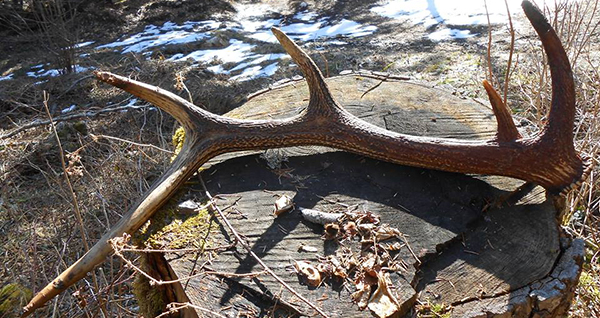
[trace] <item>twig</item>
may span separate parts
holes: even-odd
[[[267,271],[244,273],[240,274],[236,273],[221,272],[209,270],[210,271],[203,271],[197,274],[188,276],[174,280],[170,280],[166,281],[160,280],[153,277],[138,267],[130,260],[125,257],[121,252],[126,251],[130,249],[123,248],[123,244],[126,239],[128,239],[128,236],[124,238],[122,237],[111,240],[111,245],[114,251],[115,255],[121,259],[131,268],[148,279],[151,286],[160,285],[166,285],[175,283],[187,280],[192,278],[204,276],[209,275],[213,275],[225,277],[256,277],[262,275]],[[203,264],[200,269],[208,268]],[[161,252],[166,252],[163,250],[158,250]]]
[[[183,253],[202,252],[220,250],[226,250],[234,246],[234,244],[229,244],[221,246],[209,248],[192,248],[170,249],[140,249],[126,247],[120,249],[123,251],[126,252],[151,253],[155,252],[166,253]]]
[[[325,65],[326,76],[324,77],[329,78],[330,76],[329,68],[328,64],[328,61],[324,54],[320,51],[318,51],[319,54],[324,61]]]
[[[87,75],[73,82],[73,84],[68,88],[56,97],[56,99],[59,99],[67,93],[71,91],[76,85],[85,80],[94,77],[93,75]]]
[[[493,78],[493,74],[491,60],[491,52],[492,38],[491,25],[487,4],[487,0],[484,0],[484,5],[486,12],[487,19],[488,25],[488,42],[487,53],[488,75],[488,81],[493,85],[494,83]]]
[[[386,75],[380,82],[366,90],[361,96],[360,99],[361,99],[368,93],[372,91],[378,87],[384,82],[388,79],[389,75]]]
[[[24,131],[35,127],[48,125],[52,123],[56,124],[55,123],[83,118],[88,118],[95,117],[101,114],[105,113],[137,108],[154,107],[149,105],[147,106],[123,106],[111,108],[103,109],[96,111],[87,111],[82,113],[70,115],[56,117],[52,120],[37,120],[25,125],[19,127],[14,129],[8,133],[0,135],[0,139],[4,139],[9,138],[19,133]]]
[[[117,137],[105,135],[98,135],[90,134],[91,137],[96,140],[102,138],[106,139],[119,141],[123,142],[142,147],[149,147],[169,154],[173,154],[173,151],[167,150],[151,144],[143,144],[134,142],[129,140],[123,139]]]
[[[218,313],[208,309],[188,303],[179,303],[173,302],[168,305],[168,311],[161,314],[154,318],[158,318],[170,315],[182,309],[188,308],[192,307],[191,308],[205,312],[206,312],[221,318],[228,318]]]
[[[47,116],[50,118],[49,122],[56,139],[59,150],[59,155],[62,167],[67,184],[68,185],[73,203],[74,209],[78,222],[79,228],[82,238],[86,252],[89,250],[89,244],[88,244],[84,227],[83,221],[77,199],[72,186],[67,169],[64,158],[64,153],[60,139],[50,113],[48,105],[48,99],[49,97],[46,91],[43,91],[44,99],[43,104],[45,108]]]
[[[418,264],[422,264],[422,262],[419,258],[415,253],[412,248],[408,242],[408,241],[405,235],[401,235],[402,238],[409,251],[413,257],[417,262]]]
[[[61,164],[65,179],[69,188],[74,209],[74,210],[78,223],[79,230],[81,235],[85,250],[87,253],[89,250],[89,245],[87,239],[83,221],[77,198],[71,183],[67,169],[64,157],[65,157],[61,142],[52,118],[48,105],[49,95],[45,90],[43,93],[43,105],[50,122],[52,130],[56,139],[59,151],[59,155]],[[97,278],[94,272],[92,272],[92,277],[96,294],[99,289]],[[105,317],[109,317],[102,303],[100,307]]]
[[[189,102],[193,104],[193,101],[191,93],[187,87],[184,82],[185,81],[185,77],[183,76],[182,72],[180,72],[175,75],[175,79],[176,83],[175,84],[175,88],[180,91],[183,90],[187,91]]]
[[[514,51],[515,38],[515,34],[514,30],[511,16],[508,3],[507,0],[505,0],[505,3],[509,22],[511,39],[510,46],[509,56],[507,64],[507,68],[505,76],[504,89],[504,104],[507,105],[507,97],[509,85],[510,75],[510,71],[512,63],[512,59]],[[488,18],[489,20],[489,15]]]
[[[319,313],[323,318],[328,318],[328,315],[315,305],[296,291],[284,281],[254,253],[249,245],[242,238],[232,225],[218,206],[214,203],[212,195],[209,192],[200,174],[198,176],[200,182],[207,197],[211,203],[211,207],[217,212],[225,224],[229,229],[234,236],[238,243],[242,245],[253,258],[263,267],[265,271],[269,274],[291,293],[310,307]]]

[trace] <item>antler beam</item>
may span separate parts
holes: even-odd
[[[24,309],[24,317],[82,278],[112,252],[108,240],[138,230],[201,165],[218,154],[233,151],[307,145],[319,145],[332,147],[398,164],[463,173],[492,174],[512,177],[539,184],[555,195],[584,178],[587,165],[575,151],[573,143],[573,128],[575,109],[575,92],[571,68],[566,54],[555,32],[539,10],[526,0],[521,6],[540,38],[548,58],[552,77],[552,101],[548,123],[536,138],[522,138],[513,123],[510,111],[489,83],[483,82],[499,124],[496,138],[485,141],[476,141],[410,136],[389,131],[360,120],[342,108],[333,98],[318,68],[308,55],[280,30],[273,28],[273,33],[304,74],[309,86],[310,98],[308,107],[296,116],[281,120],[239,120],[212,114],[163,89],[105,72],[95,72],[96,77],[102,81],[122,89],[163,109],[177,119],[185,129],[186,139],[180,154],[164,174],[133,208],[80,259],[39,292]]]

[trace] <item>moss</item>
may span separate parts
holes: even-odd
[[[448,305],[430,302],[429,298],[426,303],[417,306],[417,317],[420,318],[432,317],[447,318],[451,318],[452,307]]]
[[[175,132],[172,137],[172,143],[175,148],[173,156],[171,157],[171,161],[173,161],[182,149],[185,139],[185,131],[183,127],[179,127]]]
[[[173,209],[169,209],[157,216],[163,218],[162,224],[157,224],[160,222],[155,222],[155,226],[150,226],[145,232],[144,246],[152,249],[162,248],[167,249],[190,248],[203,248],[210,245],[209,235],[212,230],[216,228],[216,223],[213,222],[210,215],[206,209],[201,210],[195,215],[187,217],[177,215]]]
[[[148,279],[144,276],[138,274],[134,280],[133,285],[133,293],[138,301],[139,309],[139,314],[143,317],[154,317],[162,313],[166,307],[166,297],[163,286],[151,286]],[[142,269],[147,273],[154,271],[149,266],[145,255],[142,255],[140,260]]]
[[[590,298],[593,303],[600,303],[600,282],[594,279],[594,276],[590,272],[584,271],[581,274],[579,282],[580,289],[585,291],[586,296]]]
[[[17,283],[13,283],[4,286],[0,291],[0,317],[15,317],[19,315],[21,308],[25,306],[29,301],[32,297],[32,292],[28,289]]]
[[[142,248],[161,249],[196,248],[204,248],[210,246],[210,232],[217,229],[216,223],[211,220],[211,216],[206,209],[201,210],[195,215],[177,213],[176,203],[180,200],[182,192],[181,190],[167,205],[158,211],[134,236],[134,244]],[[145,317],[153,317],[165,310],[165,305],[169,302],[164,286],[150,286],[148,278],[138,274],[133,284],[134,293],[140,307],[140,313]],[[159,277],[157,270],[149,259],[148,254],[141,254],[140,267],[147,273],[155,277]]]
[[[181,202],[183,196],[189,189],[183,187],[160,209],[133,236],[133,243],[141,248],[162,249],[197,248],[201,249],[210,246],[210,233],[218,228],[206,209],[202,209],[195,214],[180,213],[177,208],[178,203]],[[154,317],[165,310],[165,306],[169,301],[164,286],[151,286],[148,279],[141,275],[136,275],[133,285],[134,293],[140,307],[140,313],[145,317]],[[175,150],[174,158],[181,149],[185,139],[185,130],[180,127],[176,131],[172,139]],[[141,254],[140,267],[147,273],[155,277],[160,277],[151,263],[147,254]]]
[[[78,121],[73,124],[73,128],[78,132],[83,135],[87,135],[88,133],[87,125],[82,121]]]

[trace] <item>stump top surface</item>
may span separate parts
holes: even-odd
[[[365,75],[349,75],[333,77],[326,80],[335,100],[347,110],[362,119],[379,126],[398,132],[414,135],[437,137],[484,139],[493,137],[496,130],[496,123],[490,108],[478,101],[458,97],[447,91],[422,84],[381,76],[363,74]],[[253,95],[247,103],[229,112],[226,116],[237,118],[254,119],[284,118],[296,113],[308,105],[308,87],[304,81],[292,81],[272,89],[268,89]]]
[[[303,219],[297,210],[273,217],[273,205],[278,196],[285,194],[293,198],[295,206],[330,212],[341,212],[352,206],[373,212],[405,235],[408,245],[398,251],[397,257],[410,266],[390,275],[402,315],[412,309],[417,299],[461,307],[464,313],[481,304],[480,300],[510,295],[549,275],[559,256],[560,249],[554,207],[546,201],[543,189],[537,187],[508,198],[502,208],[489,205],[523,183],[509,178],[472,176],[401,166],[321,147],[295,147],[256,153],[242,153],[219,156],[201,173],[210,193],[219,198],[217,202],[238,232],[246,237],[254,252],[293,288],[334,317],[369,317],[369,310],[360,311],[351,299],[353,284],[330,281],[318,287],[309,287],[290,269],[294,261],[308,261],[316,264],[320,256],[333,255],[342,247],[338,242],[323,240],[323,226],[311,223]],[[488,138],[494,134],[496,125],[490,109],[478,102],[459,98],[443,91],[392,79],[351,75],[327,79],[334,96],[345,109],[368,122],[402,133],[453,138]],[[314,314],[309,308],[285,290],[270,276],[262,275],[257,278],[226,278],[210,276],[195,277],[186,283],[185,292],[192,303],[234,317],[248,309],[266,317],[272,310],[290,313]],[[257,119],[288,117],[306,107],[308,95],[304,84],[296,82],[258,95],[227,116]],[[241,274],[261,271],[262,267],[239,246],[216,256],[210,266],[214,271]],[[169,254],[166,258],[177,277],[188,277],[202,263],[192,255]],[[224,245],[232,240],[222,225],[212,238],[214,245]],[[300,252],[301,244],[317,248],[315,253]],[[359,242],[345,242],[343,246],[355,249],[360,248]],[[511,297],[500,304],[508,307]]]

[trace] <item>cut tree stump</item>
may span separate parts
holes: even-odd
[[[450,317],[563,317],[567,310],[580,274],[583,251],[583,242],[561,237],[554,206],[541,187],[527,186],[521,181],[504,177],[457,174],[396,165],[322,147],[295,147],[261,152],[248,152],[223,155],[209,162],[201,173],[208,189],[237,231],[247,239],[253,251],[285,281],[331,317],[370,317],[369,308],[361,311],[349,296],[355,291],[354,284],[328,281],[317,287],[309,287],[293,270],[294,261],[318,262],[318,256],[334,255],[340,246],[337,242],[323,239],[324,226],[305,221],[298,211],[298,207],[341,213],[350,205],[375,213],[406,236],[408,245],[398,251],[398,258],[409,264],[408,269],[394,272],[390,276],[400,309],[394,316],[409,316],[436,304],[450,308]],[[453,138],[490,139],[496,132],[496,122],[487,104],[455,96],[451,93],[383,74],[362,72],[326,79],[334,96],[345,109],[368,122],[405,134]],[[170,286],[177,302],[189,302],[197,308],[178,311],[184,317],[263,317],[313,316],[317,313],[265,273],[257,277],[233,277],[226,275],[197,275],[208,268],[213,272],[242,274],[262,271],[261,266],[239,245],[233,249],[211,254],[212,262],[193,253],[167,253],[159,257],[165,263],[156,265],[163,280],[196,276]],[[281,118],[297,113],[308,103],[308,93],[304,81],[291,81],[286,84],[252,95],[246,104],[230,112],[227,116],[252,119]],[[214,219],[218,226],[210,235],[210,247],[223,246],[233,242],[231,235],[221,221]],[[273,216],[273,204],[280,195],[292,196],[296,209],[277,217]],[[180,200],[190,199],[199,203],[206,202],[201,186],[193,183]],[[300,252],[301,245],[315,247],[317,252]],[[345,247],[360,248],[360,242],[344,242]]]

